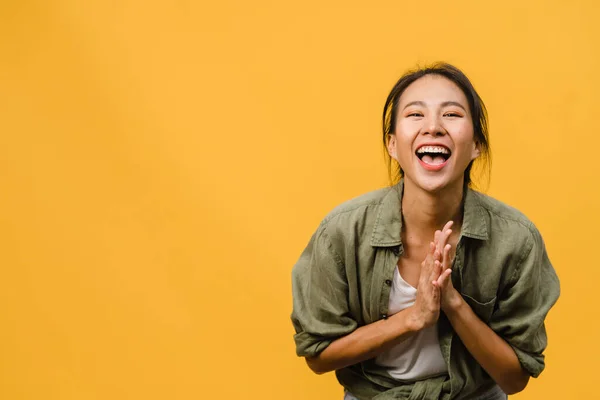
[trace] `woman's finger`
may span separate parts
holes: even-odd
[[[452,232],[451,228],[453,225],[453,221],[448,221],[441,230],[436,231],[434,235],[434,241],[441,254],[443,254],[443,250]]]
[[[444,288],[447,283],[448,280],[451,275],[452,270],[449,268],[442,272],[436,282],[436,286],[440,288]]]
[[[430,258],[427,264],[428,264],[424,275],[425,281],[434,279],[438,278],[441,272],[441,268],[440,255],[437,249],[436,249],[433,254]]]
[[[446,244],[444,248],[444,250],[442,258],[442,270],[445,270],[450,267],[451,262],[450,257],[451,246],[450,244]]]
[[[442,250],[448,242],[448,240],[450,237],[452,233],[452,230],[450,229],[445,229],[440,236],[439,245]]]
[[[453,225],[453,221],[448,221],[443,228],[442,231],[447,231],[445,230],[451,229],[451,228]]]
[[[437,280],[439,277],[441,273],[442,266],[440,261],[436,259],[433,263],[433,266],[430,277],[429,281]],[[436,252],[437,254],[437,249]]]
[[[418,287],[421,288],[426,284],[429,279],[431,275],[431,271],[433,267],[432,263],[434,262],[435,244],[432,242],[430,242],[429,250],[424,261],[421,263],[421,267],[419,280]]]

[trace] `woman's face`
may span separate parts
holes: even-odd
[[[408,85],[399,100],[395,132],[390,137],[388,148],[391,157],[397,160],[404,172],[405,180],[429,192],[436,192],[442,189],[455,186],[462,188],[464,181],[464,173],[469,163],[479,155],[479,146],[475,143],[472,119],[466,96],[458,86],[447,78],[437,75],[427,75]]]

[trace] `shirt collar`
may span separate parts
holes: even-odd
[[[402,221],[401,202],[403,191],[403,179],[400,182],[392,187],[384,197],[378,207],[377,216],[372,233],[370,244],[375,247],[394,247],[402,244],[401,239]],[[461,235],[472,238],[482,240],[487,240],[489,236],[488,224],[490,223],[488,214],[480,203],[477,192],[468,188],[465,195],[463,221]]]

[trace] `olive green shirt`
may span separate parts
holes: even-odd
[[[397,185],[365,194],[338,206],[323,219],[292,271],[293,301],[292,321],[295,329],[296,352],[300,356],[316,356],[333,341],[352,332],[359,327],[387,317],[390,292],[395,268],[404,248],[401,241],[402,220],[401,201],[404,186],[402,181]],[[558,278],[548,258],[542,238],[533,224],[520,212],[494,199],[468,188],[464,194],[462,227],[451,274],[453,284],[476,314],[513,348],[523,368],[536,378],[544,368],[544,352],[547,342],[544,320],[549,310],[558,298],[560,289]],[[398,381],[388,374],[385,367],[378,366],[373,359],[336,371],[339,382],[360,400],[373,399],[443,399],[472,398],[496,384],[469,353],[442,312],[438,321],[440,347],[448,369],[448,374],[415,382]]]

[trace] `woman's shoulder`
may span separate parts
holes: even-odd
[[[356,223],[360,221],[367,222],[377,217],[378,211],[381,204],[387,201],[397,201],[399,205],[399,196],[396,187],[392,186],[378,189],[367,192],[343,202],[328,212],[321,222],[320,227],[343,224],[344,225]]]
[[[488,195],[476,191],[472,191],[477,200],[478,204],[484,209],[489,219],[489,223],[492,229],[504,231],[503,233],[515,235],[522,237],[539,236],[539,232],[534,223],[530,220],[528,216],[518,209],[506,203]]]

